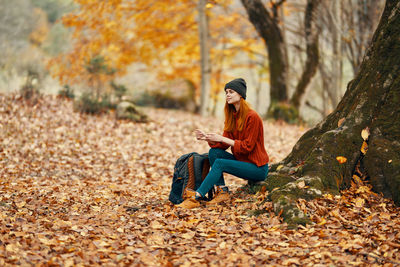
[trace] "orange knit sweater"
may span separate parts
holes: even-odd
[[[269,158],[264,146],[264,141],[263,124],[261,119],[257,113],[253,110],[250,110],[247,115],[245,121],[244,126],[242,131],[235,130],[231,132],[224,131],[223,136],[234,140],[234,145],[231,150],[236,159],[240,161],[248,162],[256,164],[259,167],[264,165],[269,162]],[[220,148],[225,150],[230,146],[222,142],[213,143],[209,142],[210,147],[215,148]],[[237,124],[237,118],[235,118],[236,122]]]

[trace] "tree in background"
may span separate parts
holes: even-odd
[[[350,61],[354,74],[357,74],[365,53],[372,39],[372,36],[381,16],[385,1],[381,0],[377,1],[371,0],[343,0],[340,12],[343,15],[337,19],[342,19],[342,31],[344,34],[343,40],[346,57]]]
[[[58,77],[62,83],[80,83],[89,80],[89,75],[84,65],[93,58],[99,56],[104,57],[104,64],[116,71],[111,75],[101,75],[100,80],[104,84],[118,76],[124,75],[128,66],[133,63],[144,63],[152,72],[157,73],[158,80],[164,81],[180,79],[185,81],[195,88],[198,96],[201,82],[200,59],[200,48],[198,10],[198,2],[186,0],[182,1],[138,0],[133,2],[124,0],[104,1],[99,3],[91,1],[77,0],[79,11],[63,16],[63,24],[74,29],[73,37],[74,41],[73,47],[69,52],[55,58],[50,64],[52,73]],[[226,0],[206,4],[204,14],[209,22],[209,37],[207,42],[210,50],[209,55],[212,66],[210,82],[212,86],[211,93],[216,95],[226,80],[221,70],[235,55],[258,49],[255,38],[245,39],[247,35],[240,39],[237,31],[244,32],[244,28],[251,26],[237,13],[231,16],[226,15],[229,10],[231,1]],[[209,102],[210,96],[206,91],[205,99]]]
[[[322,1],[321,6],[321,14],[318,18],[318,23],[322,32],[320,40],[320,63],[318,67],[321,86],[321,93],[323,101],[322,107],[318,107],[315,103],[306,102],[306,105],[317,111],[324,117],[337,105],[344,92],[343,87],[343,77],[346,72],[348,76],[356,75],[361,62],[367,48],[372,39],[372,35],[377,25],[384,6],[385,1],[381,0],[377,1],[367,0],[341,0],[339,1]],[[351,67],[349,71],[346,70],[349,63]]]
[[[317,13],[318,7],[321,1],[319,0],[307,0],[304,18],[304,28],[306,47],[306,54],[307,56],[306,60],[301,77],[290,100],[291,104],[298,110],[299,110],[308,85],[316,73],[319,63],[319,35],[320,33],[317,24]]]
[[[263,4],[260,0],[253,1],[247,0],[240,0],[248,13],[249,19],[265,43],[268,54],[270,77],[270,89],[271,103],[268,112],[268,116],[278,119],[283,119],[287,121],[292,121],[298,119],[299,109],[307,87],[317,71],[317,67],[319,63],[318,41],[319,31],[316,22],[318,7],[321,0],[307,0],[304,16],[304,37],[306,40],[306,62],[304,66],[302,74],[293,93],[292,97],[289,96],[287,84],[288,84],[288,75],[289,67],[287,46],[284,35],[281,12],[286,0],[274,1],[269,1],[267,6]],[[293,107],[288,106],[289,101]]]
[[[201,85],[201,93],[200,110],[200,114],[205,115],[209,113],[209,101],[211,82],[211,68],[210,53],[209,30],[209,23],[207,13],[206,11],[207,7],[207,0],[199,0],[198,7],[198,19],[199,37],[200,51]]]
[[[249,19],[265,43],[268,53],[270,77],[270,88],[271,102],[284,102],[288,100],[287,83],[287,72],[288,64],[286,47],[282,32],[279,25],[280,23],[280,19],[278,10],[285,0],[275,2],[271,0],[269,9],[259,0],[243,0],[241,1],[249,16]]]
[[[0,69],[3,73],[8,71],[12,71],[13,67],[17,64],[19,57],[18,55],[23,51],[29,47],[29,36],[35,27],[36,18],[34,13],[32,12],[33,8],[29,0],[17,0],[12,2],[5,0],[0,0],[0,49],[2,52],[2,56],[0,59]]]
[[[33,88],[32,81],[35,81],[35,86],[39,87],[44,84],[39,82],[47,77],[48,73],[45,67],[45,63],[48,56],[46,48],[63,47],[52,43],[56,39],[50,40],[48,37],[50,33],[55,32],[53,29],[55,25],[60,26],[54,23],[57,17],[70,8],[71,0],[24,0],[8,1],[0,0],[0,48],[2,52],[2,56],[0,60],[0,82],[2,90],[11,90],[27,88]],[[67,39],[59,35],[56,41],[62,44],[67,43]],[[53,12],[48,9],[50,3],[53,7]],[[50,19],[52,13],[55,12],[59,15],[53,15],[53,19]]]

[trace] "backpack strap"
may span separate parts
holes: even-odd
[[[208,158],[205,158],[203,162],[202,177],[201,176],[202,180],[203,182],[205,178],[206,177],[210,170],[210,163]]]
[[[188,181],[183,190],[183,197],[185,197],[187,188],[195,190],[195,181],[194,164],[194,157],[193,155],[189,157],[188,164]]]

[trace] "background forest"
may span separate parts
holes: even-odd
[[[400,0],[50,0],[0,0],[0,266],[265,266],[400,266],[400,90]],[[207,153],[209,144],[195,140],[194,129],[220,133],[223,127],[224,83],[236,77],[245,78],[248,84],[247,99],[263,118],[264,144],[269,156],[269,172],[264,182],[254,184],[225,173],[231,193],[229,200],[214,206],[205,205],[190,210],[177,207],[168,200],[175,163],[180,156],[192,152]]]
[[[317,122],[335,108],[345,90],[345,85],[356,73],[378,22],[384,5],[384,1],[360,0],[320,1],[263,1],[263,8],[258,8],[264,17],[270,32],[257,32],[257,24],[251,14],[246,12],[250,6],[244,1],[223,0],[219,1],[125,1],[20,0],[12,1],[1,0],[1,28],[0,33],[2,57],[0,63],[0,87],[2,91],[16,91],[33,82],[41,92],[55,94],[61,90],[80,95],[95,94],[96,101],[103,95],[128,95],[138,104],[150,104],[163,107],[176,107],[221,116],[223,101],[223,84],[235,77],[245,77],[249,86],[249,101],[260,114],[290,121],[297,121],[297,110],[303,119],[311,123]],[[280,75],[285,75],[284,82],[276,82]]]

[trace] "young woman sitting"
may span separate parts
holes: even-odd
[[[190,190],[185,191],[186,199],[177,206],[185,208],[194,208],[200,206],[199,200],[214,186],[216,186],[216,196],[206,204],[216,204],[230,199],[229,192],[224,180],[223,173],[228,173],[247,180],[258,181],[262,181],[266,179],[268,172],[268,166],[269,158],[264,146],[264,139],[263,122],[257,113],[251,109],[246,99],[246,83],[244,79],[240,78],[228,82],[225,86],[226,100],[224,111],[225,113],[225,123],[223,135],[212,133],[206,133],[198,129],[195,132],[197,140],[206,140],[211,148],[209,151],[209,158],[211,169],[199,188],[196,191]],[[232,153],[224,151],[230,147]]]

